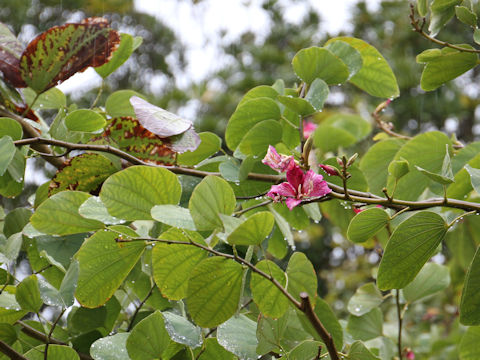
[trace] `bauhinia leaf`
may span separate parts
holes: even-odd
[[[0,70],[3,74],[4,78],[11,84],[16,87],[21,87],[24,83],[20,75],[19,69],[20,57],[23,50],[23,46],[5,24],[0,23]]]

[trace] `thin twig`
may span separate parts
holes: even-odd
[[[244,209],[238,211],[234,213],[235,218],[236,217],[240,216],[245,213],[251,210],[261,207],[265,206],[273,202],[274,201],[270,199],[265,201],[251,206]]]
[[[29,360],[21,354],[16,351],[5,342],[1,340],[0,341],[0,352],[6,355],[12,360]]]
[[[137,306],[135,311],[132,317],[128,327],[126,332],[130,332],[133,327],[134,322],[137,315],[139,311],[148,299],[152,294],[156,286],[154,284],[154,287],[153,285],[148,293],[138,306]]]
[[[48,348],[50,343],[50,339],[56,326],[64,313],[66,310],[66,308],[63,308],[61,312],[52,325],[50,330],[47,336],[47,341],[45,346],[44,355],[44,360],[48,360]]]
[[[391,100],[386,100],[377,106],[375,110],[373,111],[372,116],[374,119],[378,127],[387,134],[393,137],[406,140],[410,140],[412,138],[411,137],[400,134],[392,130],[393,128],[393,124],[384,122],[380,117],[380,113],[390,104]]]
[[[397,340],[398,352],[399,360],[402,360],[402,323],[403,319],[401,310],[400,299],[400,291],[398,288],[396,291],[396,305],[397,309],[398,327],[398,342]]]

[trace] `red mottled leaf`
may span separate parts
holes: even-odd
[[[120,42],[120,37],[118,33],[110,28],[107,19],[96,17],[86,19],[79,23],[70,23],[60,26],[53,27],[39,35],[28,44],[20,59],[20,71],[22,78],[27,86],[40,93],[64,81],[76,73],[81,72],[91,66],[96,67],[105,64]]]
[[[112,174],[118,170],[109,159],[100,154],[92,153],[85,153],[67,160],[64,164],[62,168],[58,170],[55,176],[50,183],[49,188],[49,196],[53,195],[61,191],[68,190],[74,190],[88,192],[96,192],[104,181]]]
[[[116,117],[108,120],[102,137],[112,143],[118,148],[144,161],[162,165],[173,165],[175,158],[175,152],[172,148],[172,141],[168,138],[163,139],[146,129],[135,119],[131,117]]]
[[[6,80],[15,87],[24,87],[25,83],[21,77],[19,69],[20,57],[23,50],[23,46],[5,24],[0,23],[0,70],[3,74],[5,80]]]
[[[182,134],[192,127],[192,122],[151,104],[144,100],[136,96],[132,96],[130,100],[138,120],[143,127],[162,138],[170,137],[170,136]]]

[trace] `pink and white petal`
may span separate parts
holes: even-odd
[[[262,163],[270,167],[275,170],[277,170],[277,164],[280,162],[281,158],[277,151],[276,150],[272,145],[269,145],[267,152],[267,153],[263,159],[262,158]]]
[[[291,210],[302,202],[302,200],[290,197],[286,199],[286,204],[289,209],[290,210]]]
[[[286,176],[288,182],[297,192],[298,190],[300,185],[304,183],[305,174],[304,173],[302,169],[296,164],[295,163],[293,168],[287,171]]]
[[[319,197],[324,196],[332,191],[328,186],[326,182],[321,175],[315,173],[310,169],[305,176],[304,182],[302,187],[302,191],[303,195],[310,197]]]
[[[269,193],[274,193],[281,196],[288,197],[296,197],[296,191],[289,183],[285,182],[277,185],[273,185],[270,190]]]

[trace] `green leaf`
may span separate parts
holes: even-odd
[[[194,222],[189,210],[180,206],[174,205],[157,205],[152,208],[151,213],[152,218],[157,221],[164,223],[168,225],[189,230],[196,230]]]
[[[103,228],[104,224],[98,221],[84,218],[78,213],[79,206],[92,196],[84,192],[72,191],[63,191],[52,196],[43,202],[32,216],[30,221],[35,228],[42,233],[56,235],[65,235],[93,231]],[[55,221],[50,220],[55,219]]]
[[[359,166],[367,180],[370,192],[377,195],[384,195],[382,189],[386,186],[388,174],[388,164],[392,161],[396,154],[403,144],[402,140],[394,139],[386,139],[373,145],[362,158]]]
[[[413,281],[404,288],[403,291],[404,298],[410,303],[431,295],[447,288],[450,284],[450,278],[449,269],[445,266],[433,263],[427,263],[418,274]]]
[[[220,150],[221,146],[221,139],[216,134],[208,132],[203,132],[198,134],[201,140],[200,144],[196,150],[192,151],[188,151],[178,155],[177,159],[177,163],[183,165],[192,166],[197,164],[215,154]]]
[[[175,314],[171,312],[165,312],[161,315],[163,315],[165,323],[165,327],[171,338],[174,342],[188,346],[194,349],[200,346],[203,341],[202,336],[201,329],[188,321],[185,317]]]
[[[215,360],[219,359],[226,360],[233,360],[237,359],[235,355],[225,350],[222,346],[218,344],[217,338],[210,337],[205,339],[204,343],[205,349],[198,358],[198,360]]]
[[[442,51],[442,56],[433,59],[426,64],[422,73],[421,84],[422,89],[426,91],[431,91],[436,89],[445,83],[456,78],[476,66],[478,61],[478,55],[474,53],[455,51]],[[469,45],[464,47],[472,49]]]
[[[322,343],[312,340],[305,340],[299,344],[288,353],[288,355],[285,359],[293,360],[297,360],[312,359],[318,358],[319,352],[322,348]]]
[[[388,63],[382,55],[375,48],[364,41],[356,38],[348,37],[338,37],[329,40],[326,45],[339,40],[347,43],[358,51],[359,51],[363,61],[362,67],[354,76],[349,79],[351,83],[373,96],[385,98],[399,97],[399,90],[396,78]]]
[[[371,238],[383,228],[387,225],[390,219],[389,215],[385,210],[375,207],[373,208],[367,209],[357,214],[351,221],[347,231],[347,236],[350,241],[358,243],[367,241]]]
[[[66,308],[73,305],[74,301],[74,292],[76,288],[77,284],[78,274],[78,261],[73,261],[60,284],[59,290],[43,279],[39,279],[38,284],[39,289],[41,298],[45,304],[52,306],[61,306],[62,308]]]
[[[5,216],[4,221],[3,232],[6,237],[9,237],[17,232],[21,232],[28,223],[32,214],[31,210],[24,208],[16,208],[11,211]]]
[[[477,327],[469,327],[462,337],[459,347],[459,360],[477,360],[480,356],[480,349],[478,345],[480,341],[480,327],[476,326]]]
[[[106,157],[100,154],[94,153],[84,153],[69,159],[64,164],[60,170],[59,169],[50,183],[48,191],[50,196],[62,191],[74,189],[78,191],[92,192],[97,191],[101,185],[107,178],[118,170],[116,166]]]
[[[464,6],[455,6],[455,13],[457,18],[462,22],[475,28],[477,23],[477,18],[476,14],[466,7]]]
[[[410,171],[408,161],[404,160],[394,160],[389,164],[388,169],[388,173],[396,179],[398,180],[399,179],[405,175]]]
[[[317,276],[313,266],[304,253],[300,252],[294,252],[289,260],[286,272],[288,279],[288,285],[287,290],[292,296],[298,300],[300,300],[300,293],[306,292],[312,300],[317,296]]]
[[[433,212],[422,211],[415,214],[404,221],[395,229],[385,249],[378,272],[377,283],[379,289],[383,290],[403,288],[412,281],[424,265],[433,255],[436,249],[443,239],[448,229],[446,224],[441,216]]]
[[[269,211],[262,211],[252,215],[244,222],[237,227],[230,233],[227,239],[227,243],[234,245],[259,245],[272,231],[274,223],[274,217]]]
[[[250,100],[258,98],[269,98],[273,100],[276,100],[279,93],[273,86],[264,85],[260,85],[255,87],[251,89],[243,96],[241,100],[237,106],[237,108],[244,103]],[[280,94],[283,94],[283,90],[282,93]]]
[[[479,30],[478,28],[474,30],[473,39],[475,43],[480,44],[480,28]]]
[[[271,281],[256,273],[252,272],[250,284],[253,300],[263,314],[273,318],[279,318],[287,311],[289,303],[287,298]],[[275,279],[285,288],[286,284],[286,278],[285,274],[274,262],[267,260],[263,260],[256,264],[257,268]]]
[[[10,345],[14,344],[15,342],[18,338],[16,330],[12,325],[5,323],[0,323],[0,339]]]
[[[375,338],[382,335],[383,321],[383,316],[381,311],[378,307],[373,309],[367,313],[361,316],[350,315],[348,319],[347,327],[347,331],[351,334],[354,339],[365,341]]]
[[[96,233],[88,239],[84,243],[76,255],[78,261],[80,266],[79,270],[78,283],[76,291],[76,298],[82,306],[91,308],[100,306],[106,303],[123,281],[140,257],[144,250],[145,246],[144,242],[140,241],[124,242],[115,242],[119,234],[109,231],[101,231]]]
[[[428,1],[430,0],[418,0],[417,3],[417,10],[419,14],[421,17],[425,17],[428,12]]]
[[[234,193],[229,184],[223,179],[213,176],[206,176],[195,188],[189,202],[189,209],[197,230],[211,230],[223,226],[223,222],[220,218],[219,214],[231,215],[236,205],[236,201]]]
[[[94,111],[86,109],[79,109],[81,110],[76,110],[68,114],[65,119],[65,124],[68,130],[72,131],[91,132],[95,132],[102,129],[106,125],[106,121],[104,117],[98,113]]]
[[[258,357],[256,350],[257,342],[256,332],[257,324],[242,314],[237,317],[233,317],[221,325],[217,329],[217,337],[218,343],[230,352],[242,359],[257,359]]]
[[[427,63],[433,60],[442,56],[442,52],[441,49],[436,48],[434,49],[429,49],[425,50],[421,53],[416,56],[416,62],[419,63]]]
[[[130,56],[134,50],[133,45],[133,38],[130,34],[122,33],[120,36],[120,44],[113,54],[109,61],[101,66],[94,69],[104,80],[107,77],[122,65]]]
[[[359,51],[345,41],[330,41],[325,47],[333,53],[343,61],[347,65],[349,72],[349,79],[353,76],[362,68],[363,62],[362,56]]]
[[[317,78],[324,80],[328,85],[336,84],[340,84],[346,81],[349,75],[348,66],[333,53],[327,49],[318,47],[310,47],[299,51],[294,57],[292,61],[293,69],[297,76],[309,85]]]
[[[289,224],[285,219],[284,217],[280,215],[277,211],[276,212],[271,204],[268,207],[270,211],[274,216],[276,224],[277,224],[278,228],[283,236],[283,241],[287,241],[286,242],[290,247],[294,247],[294,241],[292,232]]]
[[[431,4],[431,14],[430,23],[428,29],[432,37],[435,37],[441,29],[455,14],[455,6],[460,4],[463,0],[434,0]]]
[[[307,100],[313,107],[315,111],[321,111],[327,98],[329,94],[329,90],[328,86],[324,80],[317,78],[311,84],[305,96],[305,100]]]
[[[126,341],[126,347],[129,355],[132,360],[150,360],[162,358],[162,353],[166,351],[171,342],[170,336],[169,335],[165,328],[165,324],[163,315],[158,310],[141,321],[134,327]]]
[[[113,118],[130,116],[131,117],[136,117],[133,107],[130,103],[130,99],[132,96],[136,96],[144,98],[144,96],[132,90],[120,90],[111,94],[107,99],[105,105],[106,112]]]
[[[171,204],[178,204],[181,194],[181,186],[175,174],[165,169],[157,167],[141,166],[132,166],[109,177],[103,184],[100,194],[100,198],[107,208],[109,213],[115,217],[127,220],[152,220],[150,212],[154,205]]]
[[[16,148],[11,137],[9,136],[5,136],[1,138],[0,139],[0,176],[4,175],[13,158],[14,157]]]
[[[465,325],[480,325],[480,314],[478,310],[480,303],[480,293],[478,289],[480,285],[480,248],[477,248],[473,259],[466,275],[464,286],[461,299],[460,310],[460,322]]]
[[[121,224],[126,221],[122,219],[118,219],[112,216],[108,213],[107,209],[99,197],[89,197],[79,208],[79,214],[85,218],[90,219],[97,220],[102,222],[107,225],[112,225]]]
[[[477,193],[480,193],[480,169],[472,168],[469,164],[465,165],[465,170],[467,171],[470,176],[471,183],[473,187]]]
[[[69,316],[69,328],[73,329],[81,333],[86,333],[101,327],[104,323],[106,319],[107,312],[105,306],[101,306],[101,307],[90,309],[83,307],[75,307],[72,312]]]
[[[247,101],[239,105],[229,120],[226,130],[225,135],[226,144],[231,150],[235,150],[245,135],[245,129],[250,129],[259,122],[266,120],[279,120],[281,115],[279,107],[275,101],[269,98],[263,97],[259,98],[255,98]]]
[[[275,144],[281,141],[282,137],[282,128],[279,122],[275,120],[266,120],[256,124],[250,129],[246,133],[239,145],[238,148],[243,154],[256,156],[260,158],[264,157],[270,144]]]
[[[374,283],[367,283],[358,288],[355,293],[350,299],[348,303],[348,311],[352,314],[356,316],[361,316],[369,312],[373,309],[378,307],[383,301],[383,296]]]
[[[272,234],[268,240],[268,245],[267,252],[274,256],[275,258],[280,259],[284,258],[287,254],[288,250],[288,246],[286,241],[283,237],[283,235],[277,226],[275,226]]]
[[[348,354],[348,359],[355,360],[380,360],[380,358],[376,356],[370,351],[365,346],[361,341],[355,341],[351,346],[349,351]]]
[[[327,302],[320,298],[317,298],[315,304],[314,311],[317,316],[322,323],[325,328],[331,335],[333,339],[335,345],[337,349],[343,349],[343,330],[337,318],[330,307]],[[304,329],[318,341],[323,341],[311,324],[304,314],[297,311],[297,314],[299,314],[299,318]]]
[[[16,233],[9,236],[6,240],[4,244],[0,243],[0,262],[7,263],[13,261],[17,258],[22,246],[22,242],[23,238],[22,233]],[[0,241],[3,239],[0,236]]]
[[[165,297],[172,300],[179,300],[187,296],[188,281],[192,272],[200,262],[207,258],[207,252],[197,247],[191,245],[169,244],[156,243],[153,249],[152,255],[153,273],[155,282]],[[198,233],[185,231],[185,233],[178,229],[172,228],[160,236],[160,239],[176,241],[184,241],[189,242],[191,238],[195,243],[204,243],[203,239]]]
[[[23,309],[34,313],[38,312],[43,304],[40,294],[37,278],[34,274],[24,279],[17,286],[15,297],[17,301],[22,308]]]
[[[52,88],[44,92],[37,97],[35,91],[30,88],[26,88],[22,90],[27,104],[31,106],[35,110],[39,110],[60,109],[66,107],[67,103],[66,97],[64,93],[60,89],[56,88]]]
[[[236,311],[240,297],[242,284],[243,270],[242,266],[234,261],[220,257],[213,257],[203,260],[192,272],[188,284],[188,290],[186,302],[190,314],[195,323],[202,327],[213,327],[222,323],[231,317]]]
[[[396,154],[394,159],[397,160],[405,159],[410,164],[410,172],[398,180],[395,193],[395,198],[399,198],[405,200],[417,200],[418,198],[432,182],[430,179],[417,170],[415,166],[418,166],[432,173],[440,173],[445,159],[445,148],[448,143],[451,150],[450,140],[445,134],[436,131],[432,131],[415,136],[412,140],[408,141]],[[393,190],[396,179],[390,176],[387,183],[387,188],[390,195]]]
[[[95,341],[91,346],[90,350],[90,354],[94,360],[130,360],[130,356],[129,358],[126,347],[127,338],[129,337],[130,333],[119,333],[114,335],[101,338]]]
[[[280,103],[284,105],[291,110],[297,113],[303,117],[310,115],[316,112],[316,110],[311,103],[304,98],[300,98],[289,95],[284,96],[280,94],[277,99]]]
[[[78,353],[72,348],[68,346],[52,344],[49,344],[48,349],[48,359],[57,360],[80,360]],[[23,354],[27,359],[32,360],[44,360],[45,345],[40,345]]]
[[[10,118],[4,117],[0,117],[0,138],[3,138],[5,136],[9,136],[11,137],[13,141],[20,140],[23,136],[23,131],[21,125],[16,121]]]

